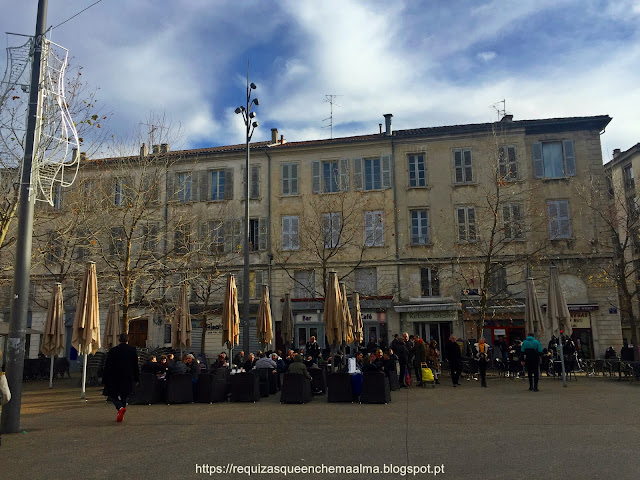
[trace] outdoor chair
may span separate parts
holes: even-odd
[[[310,368],[309,372],[312,378],[312,387],[313,393],[317,393],[316,392],[324,394],[326,393],[326,375],[324,370],[319,368]]]
[[[213,378],[211,375],[204,373],[199,373],[198,380],[196,388],[196,394],[195,403],[212,403],[211,398],[211,389]]]
[[[237,373],[231,376],[231,402],[252,402],[254,403],[260,399],[259,380],[257,376],[249,372],[244,372],[240,373]]]
[[[565,364],[565,370],[567,378],[567,379],[571,379],[572,374],[574,378],[577,382],[576,370],[575,372],[576,363],[575,359],[572,357],[570,357],[566,359]]]
[[[263,397],[268,397],[270,392],[269,389],[269,377],[270,369],[261,368],[259,369],[255,369],[251,370],[251,373],[257,376],[259,384],[260,396]]]
[[[341,372],[339,373],[333,373],[327,376],[327,388],[328,392],[327,399],[328,402],[353,402],[353,398],[351,376],[347,373]]]
[[[150,405],[154,403],[160,403],[164,401],[163,388],[161,381],[157,380],[153,374],[149,373],[140,373],[140,381],[134,390],[134,392],[130,402],[132,404],[145,404]]]
[[[313,400],[313,395],[311,389],[311,381],[300,374],[288,373],[283,376],[283,382],[281,391],[280,402],[283,403],[298,403],[302,404],[310,402]]]
[[[166,404],[184,403],[193,403],[193,397],[192,378],[191,374],[183,373],[170,375],[167,377]]]
[[[398,376],[396,371],[391,371],[388,376],[390,388],[391,391],[396,391],[400,389],[400,384]]]
[[[362,391],[360,399],[360,403],[382,403],[386,404],[391,401],[389,380],[383,372],[368,372],[363,374],[363,380]]]

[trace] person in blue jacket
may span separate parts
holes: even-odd
[[[529,333],[527,337],[523,342],[521,347],[521,351],[523,354],[523,358],[521,364],[527,368],[529,381],[529,390],[531,391],[538,392],[539,370],[538,368],[542,351],[541,343],[535,339],[533,333]]]

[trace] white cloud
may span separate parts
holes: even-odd
[[[478,58],[487,63],[495,58],[496,58],[496,52],[492,51],[486,51],[478,53]]]

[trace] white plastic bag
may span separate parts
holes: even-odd
[[[6,377],[4,373],[0,373],[0,391],[1,401],[2,405],[4,405],[10,401],[11,397],[11,395]]]

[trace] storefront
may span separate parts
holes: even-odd
[[[363,342],[361,346],[365,347],[368,343],[372,341],[379,345],[382,340],[383,345],[388,345],[388,333],[386,312],[381,312],[374,310],[362,310],[363,332]]]
[[[312,312],[303,312],[294,314],[294,349],[296,350],[305,349],[306,344],[313,335],[321,348],[325,348],[325,333],[324,324],[322,321],[322,314],[318,311]]]
[[[597,340],[594,326],[592,324],[591,313],[598,310],[598,304],[568,304],[571,320],[571,325],[573,332],[571,336],[576,346],[577,350],[583,358],[595,358],[594,342],[597,342]]]
[[[445,304],[422,304],[400,305],[396,306],[395,310],[401,314],[401,323],[405,331],[411,334],[416,335],[426,341],[436,340],[441,347],[452,334],[458,336],[462,336],[462,331],[459,305],[456,303],[447,303]]]

